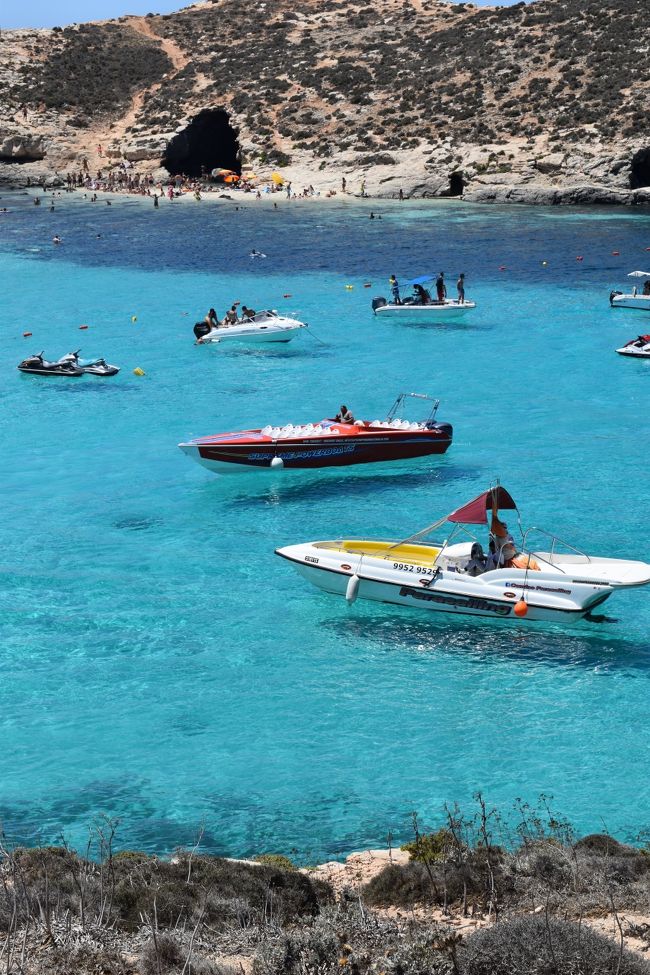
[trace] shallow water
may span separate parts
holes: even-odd
[[[349,533],[403,537],[474,496],[497,475],[518,500],[525,523],[543,525],[589,551],[648,559],[646,421],[650,391],[650,363],[623,360],[612,350],[649,326],[634,312],[610,311],[606,295],[650,262],[650,217],[638,211],[573,211],[443,204],[311,203],[187,205],[60,198],[53,213],[24,196],[4,194],[0,219],[0,264],[4,284],[0,318],[0,431],[3,458],[0,584],[0,817],[11,841],[82,843],[99,813],[120,817],[119,845],[161,851],[191,842],[203,822],[205,849],[237,855],[273,850],[318,860],[409,835],[410,811],[435,826],[444,801],[469,805],[476,789],[506,812],[515,798],[552,794],[555,808],[582,830],[608,829],[628,839],[647,824],[650,773],[650,605],[645,591],[621,593],[603,606],[610,623],[520,628],[345,601],[319,593],[272,554],[276,545]],[[346,401],[359,416],[380,417],[403,389],[439,395],[439,418],[454,423],[455,440],[447,455],[400,467],[218,478],[188,461],[175,445],[190,436],[269,423],[317,420]],[[479,307],[465,325],[424,327],[374,320],[368,304],[394,270],[402,280],[442,266],[453,284],[460,269]],[[196,348],[190,328],[212,304],[221,315],[235,297],[255,307],[273,306],[311,322],[312,332],[283,349]],[[123,366],[115,380],[48,380],[18,375],[15,364],[32,350],[55,356],[79,347]],[[250,261],[253,246],[269,257]]]

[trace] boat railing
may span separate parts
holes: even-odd
[[[536,532],[549,539],[551,543],[548,560],[535,551],[535,556],[550,565],[555,569],[564,572],[561,564],[553,560],[556,553],[556,546],[561,546],[569,550],[587,563],[591,562],[591,557],[570,543],[556,535],[536,526],[530,526],[523,534],[523,551],[528,552],[528,537],[532,532]]]
[[[407,392],[400,392],[389,411],[385,422],[391,422],[397,415],[398,411],[406,399],[410,398],[426,400],[432,404],[429,414],[424,422],[429,423],[433,421],[439,406],[439,400],[426,394]]]

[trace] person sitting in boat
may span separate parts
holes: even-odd
[[[342,403],[339,413],[335,417],[335,421],[347,424],[353,424],[355,421],[353,414],[348,409],[346,405]]]
[[[256,314],[255,310],[244,305],[242,307],[241,315],[242,321],[249,321],[253,320]]]
[[[210,308],[204,319],[205,324],[209,326],[211,330],[217,328],[219,324],[219,321],[216,312],[214,308]]]
[[[414,284],[413,289],[415,293],[415,302],[418,304],[426,305],[431,303],[431,296],[429,291],[422,286],[422,284]]]
[[[531,556],[524,553],[518,553],[515,545],[511,542],[507,542],[501,549],[502,568],[522,569],[526,569],[534,571],[542,571],[536,560]]]
[[[224,327],[227,327],[238,324],[237,305],[239,303],[235,303],[226,313],[222,323]]]
[[[645,281],[643,288],[643,292],[642,292],[644,296],[650,296],[650,279]]]

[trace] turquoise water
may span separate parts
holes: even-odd
[[[368,221],[370,204],[197,205],[103,202],[63,198],[53,213],[23,196],[4,194],[1,222],[0,421],[3,464],[0,535],[0,819],[13,842],[85,842],[89,825],[100,812],[120,818],[119,845],[161,851],[192,842],[202,823],[206,850],[239,855],[271,850],[319,860],[408,835],[411,809],[434,826],[445,801],[469,805],[476,789],[506,812],[515,798],[553,794],[555,807],[581,831],[606,828],[627,839],[647,825],[650,790],[650,605],[647,591],[621,593],[604,605],[610,623],[522,628],[356,603],[353,608],[312,588],[272,553],[275,545],[347,534],[405,536],[469,499],[498,475],[519,502],[524,523],[542,525],[590,551],[650,560],[646,440],[650,363],[623,360],[612,351],[645,327],[636,313],[609,310],[607,294],[650,260],[650,217],[629,211],[568,211],[441,204],[371,204],[382,220]],[[317,474],[285,472],[221,480],[188,460],[175,446],[187,437],[255,425],[319,419],[345,401],[359,416],[380,417],[403,388],[440,396],[439,418],[454,423],[455,440],[447,455],[410,466]],[[453,282],[461,269],[479,308],[465,326],[422,327],[376,321],[368,307],[393,270],[402,278],[442,267]],[[235,297],[255,307],[273,306],[309,321],[314,332],[279,350],[196,348],[190,327],[213,304],[221,315]],[[57,356],[78,346],[123,366],[115,380],[45,380],[18,375],[14,366],[30,351]],[[246,256],[253,246],[269,256],[255,263]]]

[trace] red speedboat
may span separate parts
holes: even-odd
[[[250,469],[289,468],[308,469],[412,459],[446,452],[452,441],[452,425],[435,420],[439,402],[421,394],[400,394],[385,420],[344,423],[329,418],[318,422],[295,426],[291,424],[281,427],[266,426],[262,428],[214,435],[179,444],[180,449],[202,465],[218,473],[235,472]],[[427,400],[431,405],[426,419],[420,422],[397,419],[397,413],[408,397]]]

